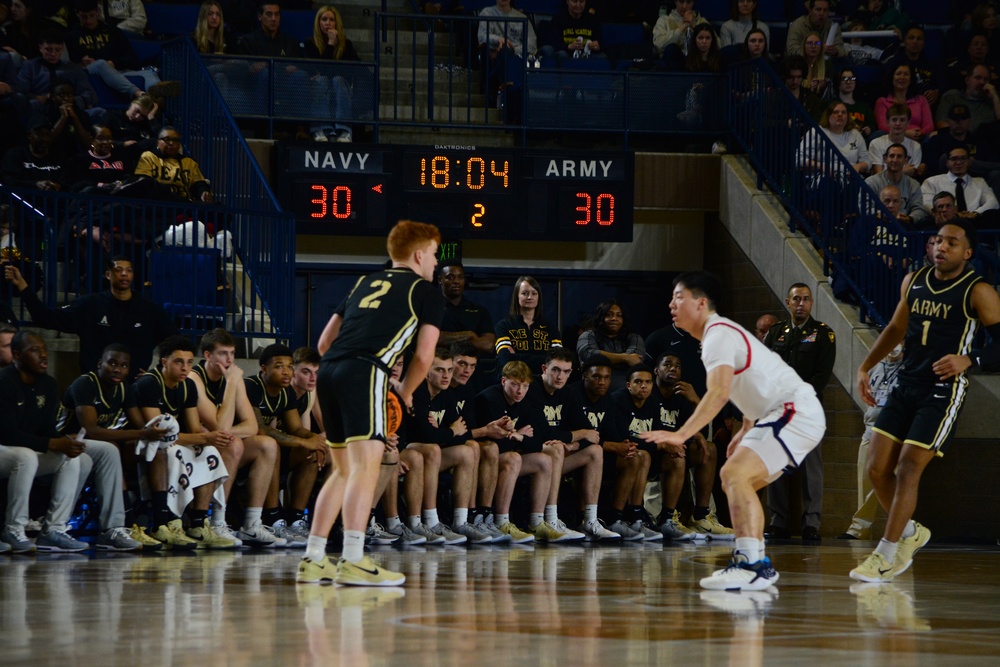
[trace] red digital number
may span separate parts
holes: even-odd
[[[575,210],[584,216],[582,220],[578,218],[575,222],[576,225],[584,226],[588,225],[591,221],[592,216],[591,211],[591,204],[592,200],[589,194],[577,191],[576,196],[579,200],[584,200],[583,204],[576,207]]]
[[[317,205],[319,208],[310,213],[310,217],[316,219],[324,218],[329,214],[338,219],[349,219],[352,215],[352,189],[347,186],[335,186],[331,189],[321,185],[312,185],[310,189],[320,195],[310,200],[311,204]]]

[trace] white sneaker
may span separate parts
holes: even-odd
[[[548,523],[559,532],[564,533],[567,537],[563,541],[579,541],[583,540],[587,537],[586,533],[570,529],[561,519],[557,519],[554,521]]]
[[[324,131],[318,129],[313,135],[313,140],[317,142],[328,142],[329,140]]]
[[[584,533],[588,541],[598,542],[599,541],[615,541],[623,539],[621,535],[608,529],[601,520],[596,519],[590,522],[584,521],[580,526],[580,531]]]
[[[735,590],[752,591],[764,590],[778,581],[779,575],[771,565],[770,560],[766,557],[755,563],[748,563],[746,558],[739,550],[734,550],[732,559],[726,568],[716,571],[711,575],[700,580],[701,587],[710,590],[720,590],[731,591]]]
[[[372,545],[390,545],[400,540],[399,536],[386,531],[382,525],[375,521],[373,517],[370,521],[365,536],[366,542]]]
[[[406,524],[401,522],[394,528],[388,529],[388,533],[398,538],[397,545],[404,546],[413,546],[426,544],[428,540],[425,536],[417,534],[409,528]]]
[[[237,548],[243,547],[243,542],[229,526],[225,524],[213,524],[213,529],[216,533],[218,535],[225,538],[232,539],[235,543]]]
[[[251,547],[268,548],[283,547],[287,545],[287,539],[277,536],[273,529],[264,525],[260,520],[256,520],[249,528],[241,528],[238,533],[238,538],[243,543]],[[219,527],[216,527],[216,532],[219,533]]]

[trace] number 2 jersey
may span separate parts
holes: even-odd
[[[323,358],[323,362],[349,359],[359,359],[371,362],[387,372],[415,337],[421,325],[429,324],[439,328],[444,312],[444,299],[438,288],[407,268],[395,268],[365,276],[358,280],[348,297],[340,304],[335,312],[343,318],[341,329],[336,339]]]

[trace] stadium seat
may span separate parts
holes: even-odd
[[[195,28],[200,7],[196,5],[180,5],[160,3],[146,3],[145,8],[147,19],[147,32],[154,36],[169,37],[191,34]]]

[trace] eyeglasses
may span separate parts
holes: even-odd
[[[846,76],[839,79],[843,82],[854,82],[858,79],[857,78],[856,76]]]

